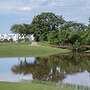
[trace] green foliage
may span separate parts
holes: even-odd
[[[85,24],[79,23],[72,21],[65,21],[62,16],[55,15],[54,13],[49,12],[45,12],[43,13],[42,13],[34,17],[31,23],[32,24],[16,24],[11,27],[11,31],[15,33],[19,33],[20,35],[25,37],[29,34],[34,34],[35,40],[38,41],[47,41],[51,44],[60,45],[70,45],[78,47],[76,46],[79,46],[75,44],[86,45],[90,45],[90,23],[87,27]]]
[[[57,31],[53,31],[48,34],[48,42],[51,44],[59,44],[59,42],[58,31],[56,30]]]
[[[88,25],[88,27],[85,33],[85,41],[84,39],[85,44],[86,44],[90,45],[90,25]]]
[[[63,16],[58,16],[52,13],[48,12],[47,13],[43,13],[39,15],[35,16],[31,24],[32,29],[31,27],[33,34],[34,32],[34,34],[36,41],[43,41],[41,40],[47,41],[47,37],[48,33],[54,31],[52,30],[57,30],[59,26],[60,27],[65,21],[62,17]]]
[[[76,51],[80,51],[80,42],[77,40],[76,40],[73,45],[73,50]]]
[[[80,35],[78,33],[74,33],[76,34],[72,34],[69,39],[69,40],[72,45],[76,43],[77,41],[80,42]]]
[[[11,27],[11,31],[14,33],[17,33],[21,35],[21,36],[25,36],[29,34],[31,34],[31,29],[30,31],[31,28],[29,24],[16,24]]]
[[[59,37],[58,35],[59,39],[59,43],[62,44],[67,43],[69,39],[69,37],[71,32],[68,30],[59,30]]]

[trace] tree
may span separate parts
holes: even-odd
[[[58,36],[59,32],[60,31],[56,30],[51,32],[48,34],[48,42],[51,44],[59,44],[59,37]]]
[[[16,24],[12,26],[11,29],[12,32],[18,34],[22,37],[27,38],[25,37],[29,34],[31,34],[31,28],[29,24]]]
[[[90,45],[90,16],[89,19],[89,23],[86,30],[85,31],[83,35],[84,37],[84,41],[83,39],[84,43],[85,44],[86,44]]]
[[[44,13],[43,13],[39,15],[35,16],[31,24],[32,30],[32,31],[34,34],[36,41],[40,41],[43,40],[47,41],[47,35],[50,31],[57,30],[60,26],[61,28],[61,25],[66,21],[61,17],[63,16],[58,16],[52,13],[48,12]]]
[[[79,51],[81,44],[81,36],[77,33],[72,33],[71,37],[69,39],[70,44],[71,44],[74,51]]]
[[[68,29],[72,31],[77,32],[85,31],[86,27],[87,26],[81,23],[78,23],[73,21],[69,21],[65,23],[64,24],[62,27],[62,29],[67,30]]]
[[[21,33],[22,29],[22,25],[20,24],[16,24],[12,26],[10,30],[14,33],[22,34]]]

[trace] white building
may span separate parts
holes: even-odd
[[[0,34],[0,41],[2,41],[6,39],[7,40],[13,39],[11,40],[15,41],[18,41],[18,39],[24,39],[24,37],[22,37],[18,34]],[[31,41],[34,41],[34,35],[30,34],[32,35],[29,35],[25,38],[27,38]]]

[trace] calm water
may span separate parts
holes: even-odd
[[[0,58],[0,81],[17,82],[23,81],[26,80],[30,80],[28,81],[35,80],[41,80],[48,81],[61,82],[66,83],[79,85],[90,86],[90,54],[82,54],[72,53],[68,53],[70,54],[65,54],[55,55],[47,57],[36,57],[38,58],[30,57],[23,57],[7,58]]]

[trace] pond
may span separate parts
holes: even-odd
[[[90,56],[89,52],[88,54],[82,53],[84,54],[80,53],[66,53],[67,54],[50,55],[52,56],[44,57],[13,57],[14,58],[10,57],[0,58],[0,81],[13,82],[18,82],[25,81],[30,80],[28,81],[37,80],[47,81],[58,82],[56,83],[62,82],[66,84],[72,84],[77,85],[90,86]]]

